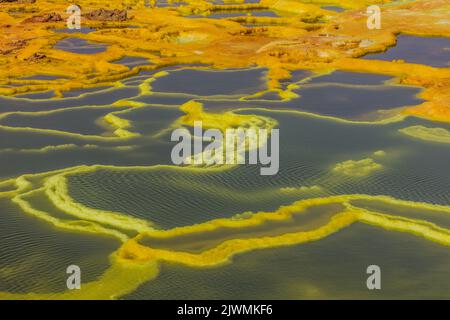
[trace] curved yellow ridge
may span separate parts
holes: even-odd
[[[450,230],[440,227],[428,222],[424,221],[387,215],[360,208],[348,201],[366,199],[384,201],[391,204],[404,205],[438,211],[445,213],[450,213],[450,207],[421,203],[400,200],[385,196],[351,195],[344,195],[321,198],[302,200],[290,205],[282,207],[273,212],[265,212],[252,214],[248,219],[239,220],[225,219],[219,219],[192,226],[171,229],[166,231],[156,230],[146,232],[126,241],[111,257],[112,265],[98,280],[84,285],[82,290],[58,293],[40,294],[18,294],[0,293],[0,298],[11,299],[74,299],[89,298],[105,299],[116,298],[133,291],[139,285],[157,276],[158,272],[158,262],[164,261],[181,264],[192,267],[210,267],[228,263],[234,255],[256,250],[293,245],[319,240],[343,229],[358,221],[390,230],[410,233],[447,246],[450,246]],[[194,232],[202,232],[216,228],[225,226],[229,228],[244,228],[275,219],[281,220],[290,218],[292,214],[297,214],[310,207],[331,203],[342,203],[345,207],[342,212],[337,213],[325,224],[311,231],[296,232],[264,237],[226,240],[213,248],[197,254],[146,247],[137,242],[144,234],[160,237],[173,237]]]
[[[423,140],[428,141],[443,143],[450,143],[450,131],[446,129],[442,128],[430,128],[423,126],[417,125],[419,126],[412,126],[401,129],[399,129],[399,133],[400,132],[411,137]]]

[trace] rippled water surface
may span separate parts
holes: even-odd
[[[0,230],[0,291],[18,294],[56,294],[65,290],[66,268],[72,264],[81,266],[85,283],[101,283],[110,270],[120,278],[139,272],[115,263],[115,255],[125,239],[134,239],[142,247],[159,249],[170,253],[165,261],[158,261],[159,273],[146,277],[117,298],[128,299],[209,299],[450,298],[449,249],[441,244],[450,225],[450,195],[449,144],[406,135],[399,130],[417,126],[450,130],[450,125],[412,117],[392,117],[408,106],[421,105],[423,88],[401,85],[400,80],[381,74],[326,70],[295,70],[277,86],[269,86],[270,75],[265,68],[214,69],[207,65],[179,65],[153,70],[150,61],[144,58],[125,56],[110,63],[128,66],[129,77],[85,88],[66,88],[59,93],[49,90],[0,97]],[[278,175],[260,176],[260,165],[243,165],[228,167],[180,167],[172,164],[171,153],[176,141],[171,140],[171,132],[197,116],[207,124],[236,126],[243,119],[246,126],[273,126],[280,131]],[[448,64],[447,40],[400,36],[397,46],[367,59],[402,59],[442,67]],[[55,47],[69,52],[89,54],[105,51],[108,45],[88,42],[79,38],[67,38],[58,42]],[[367,291],[365,268],[375,261],[383,268],[383,291]],[[59,81],[62,77],[37,75],[17,79],[17,85],[27,81]],[[210,249],[214,253],[200,259],[169,261],[180,252],[199,256]],[[335,199],[306,208],[289,206],[309,199]],[[289,244],[289,234],[311,232],[307,242]],[[353,218],[348,210],[361,214],[360,219],[336,228],[338,217]],[[225,262],[219,259],[222,250],[234,249],[244,242],[249,246],[235,252]],[[259,244],[278,236],[286,241],[263,249]],[[434,239],[415,235],[421,227],[433,231]],[[174,227],[181,232],[165,237],[157,233],[172,232]],[[267,217],[252,224],[258,214]],[[256,16],[266,16],[264,12],[252,12]],[[291,217],[282,216],[291,209]],[[359,195],[348,201],[348,195]],[[125,260],[134,257],[129,252]],[[194,265],[202,260],[206,265]]]

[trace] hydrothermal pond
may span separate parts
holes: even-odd
[[[67,1],[0,1],[0,231],[0,299],[450,299],[450,2],[438,0],[398,1],[372,1],[381,9],[381,29],[368,29],[366,1],[227,0],[139,1],[78,1],[82,16],[80,29],[68,28]],[[216,159],[227,143],[197,134],[197,123],[208,133],[242,129],[256,133],[231,153],[249,152],[248,161],[209,163],[197,160]],[[195,148],[181,164],[174,161],[175,131],[192,136]],[[278,158],[275,174],[261,174],[268,163],[250,161],[250,152],[264,149]],[[80,289],[73,290],[68,281],[70,265],[81,269]],[[368,268],[374,265],[381,271],[381,288],[370,288]],[[221,143],[213,155],[201,149],[209,140]]]

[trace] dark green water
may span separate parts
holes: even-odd
[[[399,35],[397,38],[397,44],[383,53],[371,54],[364,57],[365,59],[378,60],[388,60],[388,61],[400,59],[410,63],[415,63],[429,65],[435,67],[450,67],[450,38],[438,37],[424,37],[405,35]]]
[[[282,85],[298,84],[300,97],[291,101],[277,101],[276,96],[268,94],[272,101],[239,99],[266,89],[266,70],[257,68],[222,71],[197,70],[187,66],[183,68],[167,68],[169,74],[150,83],[155,94],[140,95],[139,86],[155,72],[145,72],[123,81],[128,86],[115,88],[105,87],[73,90],[60,99],[0,97],[0,112],[22,111],[0,119],[0,142],[1,178],[12,178],[27,173],[36,173],[82,165],[108,165],[124,167],[120,170],[110,168],[69,176],[69,194],[78,202],[92,208],[115,211],[154,222],[161,229],[190,225],[245,212],[272,211],[301,199],[323,196],[350,194],[389,195],[399,199],[446,205],[450,204],[450,173],[448,166],[450,151],[447,144],[417,140],[400,133],[399,129],[415,125],[435,127],[435,123],[414,118],[388,124],[352,123],[305,114],[272,111],[276,109],[288,109],[349,118],[359,118],[371,112],[421,103],[415,96],[421,89],[394,85],[387,76],[337,72],[307,80],[309,72],[298,71]],[[131,299],[198,298],[268,299],[273,298],[447,298],[449,290],[449,253],[447,248],[416,236],[356,224],[320,241],[295,246],[255,251],[234,257],[232,263],[212,268],[200,269],[164,263],[157,278],[143,285],[135,292],[123,297]],[[118,241],[108,237],[72,232],[64,232],[24,213],[6,197],[0,200],[1,247],[0,252],[0,291],[19,292],[56,292],[64,289],[67,265],[76,264],[83,268],[83,282],[97,279],[109,265],[108,255],[119,247]],[[171,165],[170,154],[174,143],[170,141],[171,125],[184,115],[178,105],[192,99],[203,102],[206,112],[234,111],[240,114],[254,114],[277,120],[280,131],[280,170],[276,176],[260,176],[258,166],[243,165],[224,171],[182,170],[171,168],[135,169],[131,166]],[[361,205],[389,214],[430,221],[442,227],[450,225],[449,218],[442,213],[390,206],[369,201]],[[346,176],[331,170],[338,162],[373,158],[382,168],[365,177]],[[130,123],[129,131],[140,134],[129,139],[112,139],[113,127],[101,121],[104,116],[112,111]],[[383,291],[368,291],[365,285],[366,269],[369,264],[379,264],[383,273]],[[253,234],[294,230],[316,222],[314,213],[312,218],[252,230]],[[51,204],[42,193],[32,198],[34,207],[64,219],[65,214]],[[190,251],[218,244],[229,235],[219,231],[212,239],[190,238],[195,244]],[[297,188],[318,186],[317,191],[283,192],[283,188]],[[75,147],[43,151],[38,148],[70,144]],[[58,130],[67,132],[30,131],[26,128]],[[180,242],[159,244],[163,247],[184,245]],[[128,101],[142,102],[147,105],[136,108]],[[373,155],[378,150],[384,150],[385,156]],[[439,127],[450,130],[450,125],[439,123]],[[120,100],[124,103],[119,107],[110,104]]]
[[[397,298],[410,299],[448,299],[450,290],[450,271],[447,266],[450,262],[450,253],[448,248],[424,241],[417,237],[377,229],[364,225],[355,225],[320,241],[291,247],[257,251],[234,257],[232,263],[220,267],[204,269],[189,269],[178,265],[164,264],[158,279],[143,285],[133,293],[123,299],[284,299],[393,299]],[[382,290],[368,291],[366,285],[366,267],[373,264],[378,264],[382,272]]]

